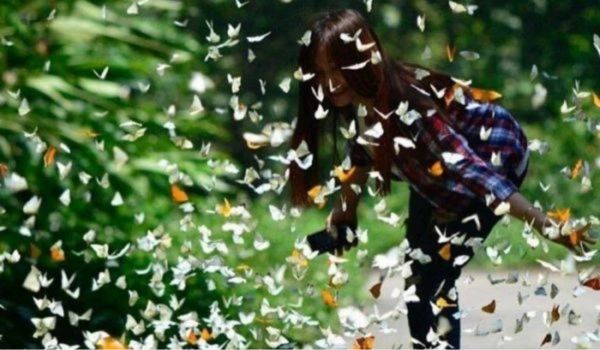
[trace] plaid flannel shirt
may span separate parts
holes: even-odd
[[[506,177],[509,172],[515,173],[517,168],[523,168],[523,164],[528,156],[527,139],[522,128],[510,113],[498,104],[473,100],[466,98],[466,114],[451,104],[447,111],[456,130],[449,125],[437,114],[422,117],[414,121],[410,128],[416,131],[423,144],[428,145],[422,152],[433,152],[438,155],[447,152],[459,155],[460,160],[455,162],[444,162],[442,175],[434,176],[413,159],[398,159],[393,168],[394,180],[405,180],[413,189],[426,199],[439,211],[452,215],[464,211],[476,198],[486,202],[486,195],[492,194],[495,199],[488,205],[493,209],[519,189]],[[372,150],[362,146],[353,139],[348,141],[346,151],[353,165],[372,165]],[[482,127],[492,131],[487,139],[481,140],[480,133]],[[494,166],[491,159],[494,152],[499,156],[500,166]]]

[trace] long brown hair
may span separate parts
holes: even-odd
[[[309,45],[301,45],[298,59],[298,63],[303,73],[315,72],[315,60],[317,49],[324,45],[331,61],[338,67],[347,66],[370,59],[373,51],[378,51],[382,62],[370,64],[359,70],[342,69],[342,73],[345,80],[356,93],[366,98],[373,99],[375,108],[385,114],[396,109],[400,102],[408,100],[410,109],[414,109],[424,116],[433,108],[449,123],[444,100],[428,96],[417,90],[430,91],[430,83],[438,89],[452,87],[455,83],[449,76],[418,65],[391,59],[383,49],[377,36],[360,13],[352,8],[319,13],[310,23],[311,40]],[[299,95],[297,120],[291,142],[291,148],[296,149],[304,140],[313,156],[313,164],[306,171],[293,162],[289,165],[289,178],[292,188],[292,202],[294,206],[307,207],[313,203],[308,194],[309,190],[319,182],[319,152],[320,132],[324,130],[327,119],[332,118],[334,142],[336,133],[335,126],[339,118],[343,117],[347,122],[356,119],[356,110],[352,104],[342,108],[337,108],[325,97],[322,103],[323,108],[330,110],[327,118],[317,120],[314,115],[319,103],[311,91],[311,87],[316,90],[315,78],[299,82]],[[393,146],[393,137],[401,135],[407,137],[410,133],[408,128],[394,114],[385,119],[378,115],[367,117],[366,123],[371,124],[381,122],[384,132],[375,148],[373,165],[384,181],[376,180],[376,189],[381,197],[389,194],[391,187],[391,166],[396,157],[411,157],[416,160],[423,166],[430,166],[440,155],[414,154],[415,150],[403,148],[396,156]],[[356,49],[355,45],[346,44],[340,38],[340,34],[345,33],[352,35],[361,29],[359,37],[362,43],[375,42],[375,46],[362,52]],[[415,72],[417,68],[427,70],[430,74],[421,79],[416,79]],[[334,154],[337,158],[337,145],[334,144]]]

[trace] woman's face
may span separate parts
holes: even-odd
[[[329,61],[324,46],[320,46],[317,50],[314,64],[316,68],[315,72],[317,81],[322,87],[325,95],[332,103],[335,107],[344,107],[357,100],[355,91],[348,85],[341,72],[341,67],[336,67],[334,63]]]

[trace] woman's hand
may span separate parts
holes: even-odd
[[[339,232],[337,228],[344,228],[348,227],[355,233],[357,225],[357,217],[356,208],[348,208],[345,212],[336,207],[331,211],[326,220],[327,232],[331,234],[336,240],[344,240],[340,246],[335,252],[337,256],[341,256],[345,250],[347,250],[358,245],[358,240],[355,234],[351,236],[352,240],[348,241],[346,232]]]
[[[547,238],[554,242],[559,244],[576,253],[582,255],[586,253],[586,250],[591,250],[596,243],[597,239],[588,233],[591,224],[588,224],[574,228],[573,229],[571,221],[557,223],[548,218],[544,224],[542,231],[542,234]]]

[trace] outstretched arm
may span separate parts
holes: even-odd
[[[543,226],[551,226],[551,223],[545,213],[536,208],[519,192],[515,192],[509,196],[507,201],[510,205],[509,215],[528,223],[532,224],[533,226],[539,233],[544,234]]]
[[[422,122],[427,132],[421,134],[429,138],[427,144],[436,151],[458,153],[464,158],[456,163],[446,163],[446,168],[451,176],[457,179],[461,179],[463,184],[483,200],[489,192],[496,198],[489,206],[495,211],[502,202],[508,202],[510,206],[509,213],[513,216],[529,223],[543,236],[570,249],[583,250],[582,243],[591,245],[595,244],[595,240],[585,233],[589,228],[589,224],[578,228],[572,229],[568,223],[555,223],[544,213],[537,209],[524,197],[518,192],[518,188],[509,180],[492,169],[472,150],[463,136],[457,133],[449,126],[444,123],[438,116],[417,119],[417,122]],[[436,144],[442,148],[436,150]]]
[[[543,236],[550,239],[556,243],[560,244],[579,253],[585,253],[584,245],[590,250],[596,243],[596,239],[586,233],[591,224],[576,228],[569,228],[567,236],[561,233],[564,223],[557,225],[547,215],[536,208],[523,196],[518,192],[514,192],[508,199],[510,206],[509,213],[513,216],[527,222],[532,223],[534,228]]]

